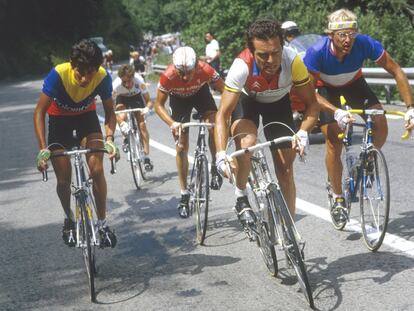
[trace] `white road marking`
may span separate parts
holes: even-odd
[[[15,111],[24,110],[32,109],[34,112],[34,110],[36,106],[33,102],[33,104],[30,104],[15,106],[1,107],[0,109],[0,113],[7,112],[11,112]]]
[[[414,257],[414,243],[405,239],[392,234],[386,233],[383,244],[393,248],[402,252],[406,254]],[[324,208],[298,198],[296,200],[296,207],[300,210],[308,214],[315,216],[328,222],[332,222],[328,208]],[[349,231],[361,233],[362,231],[361,224],[353,219],[352,218],[345,228],[348,232]]]
[[[393,234],[386,233],[383,244],[402,252],[406,255],[414,257],[414,242],[412,242]],[[296,200],[296,208],[308,214],[316,217],[328,222],[331,222],[331,218],[328,209],[314,204],[298,198]],[[176,156],[176,150],[158,142],[150,138],[150,146],[172,156]],[[348,231],[362,233],[361,224],[353,219],[352,218],[345,228]],[[192,156],[188,156],[190,164],[194,162],[194,158]],[[104,120],[100,115],[99,118],[102,122]]]

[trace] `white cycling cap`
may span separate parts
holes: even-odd
[[[196,61],[196,56],[195,52],[192,47],[187,46],[183,46],[185,47],[180,47],[176,49],[173,55],[173,62],[175,66],[178,70],[185,71],[190,71],[195,67]]]
[[[282,29],[287,30],[294,29],[298,29],[298,27],[296,23],[292,21],[288,21],[284,22],[281,26]]]

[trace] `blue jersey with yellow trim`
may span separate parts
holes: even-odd
[[[95,98],[98,94],[103,102],[112,96],[112,78],[103,67],[99,67],[98,71],[90,83],[85,87],[81,87],[75,78],[73,69],[70,63],[62,63],[51,70],[44,81],[42,92],[53,99],[48,111],[48,115],[78,115],[87,112],[96,110]]]

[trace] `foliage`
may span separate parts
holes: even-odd
[[[0,0],[0,33],[3,43],[0,50],[0,67],[3,77],[32,73],[46,73],[54,63],[67,59],[71,45],[80,38],[102,36],[107,46],[113,50],[115,61],[128,58],[128,45],[137,46],[143,39],[143,33],[151,32],[155,35],[178,31],[182,33],[182,41],[194,47],[198,55],[203,55],[205,46],[204,33],[209,30],[214,33],[220,44],[222,53],[222,68],[228,68],[234,58],[244,47],[244,33],[253,20],[261,16],[272,16],[281,21],[292,20],[298,24],[303,33],[323,33],[326,26],[326,17],[330,12],[343,7],[353,10],[358,16],[361,31],[379,40],[396,61],[404,67],[414,67],[414,32],[412,26],[414,22],[414,8],[410,0],[293,0],[285,1],[257,0],[117,0]]]
[[[118,1],[101,0],[3,0],[0,3],[0,33],[3,43],[0,52],[0,67],[3,78],[9,76],[16,76],[33,73],[44,73],[51,69],[54,61],[68,60],[71,45],[82,38],[102,36],[108,47],[113,49],[115,58],[123,52],[126,58],[128,47],[127,43],[133,39],[139,36],[139,30],[122,3]]]
[[[409,16],[405,15],[408,5],[406,0],[364,0],[360,1],[354,0],[318,0],[258,1],[236,0],[231,1],[211,0],[199,0],[193,2],[189,11],[189,27],[183,31],[183,41],[194,47],[199,54],[203,55],[205,45],[203,41],[204,33],[209,30],[213,31],[221,46],[223,67],[229,67],[235,55],[244,48],[244,32],[252,21],[261,16],[271,16],[281,21],[292,20],[296,22],[303,33],[323,33],[326,26],[327,15],[335,10],[344,7],[354,11],[359,18],[360,28],[362,32],[370,35],[380,41],[392,56],[405,67],[414,66],[414,35]],[[398,36],[394,35],[397,28]]]

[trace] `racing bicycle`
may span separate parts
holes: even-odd
[[[197,144],[194,153],[194,160],[190,176],[190,181],[188,187],[190,194],[190,199],[189,214],[191,215],[195,212],[196,232],[196,236],[197,242],[203,246],[206,235],[208,219],[209,195],[209,164],[207,156],[206,134],[209,128],[211,128],[215,125],[211,123],[202,122],[201,117],[197,114],[193,114],[193,118],[197,119],[201,122],[192,122],[182,123],[182,125],[179,129],[178,142],[180,142],[182,131],[191,127],[198,127],[199,131],[197,139]]]
[[[253,226],[248,225],[244,228],[247,235],[251,241],[256,241],[263,259],[272,276],[276,276],[279,270],[277,259],[276,246],[279,246],[281,251],[284,255],[288,267],[293,267],[298,279],[301,288],[311,308],[314,308],[314,303],[312,293],[304,260],[304,250],[305,244],[302,240],[289,211],[289,210],[278,183],[272,176],[271,172],[264,153],[264,148],[282,143],[289,142],[296,138],[289,136],[284,136],[273,140],[257,144],[251,147],[238,150],[228,155],[228,159],[227,166],[229,171],[232,172],[231,181],[234,181],[234,175],[229,163],[233,158],[250,153],[251,169],[248,180],[248,184],[254,198],[250,201],[255,212],[257,221]]]
[[[373,129],[374,121],[372,117],[376,115],[383,115],[388,114],[404,116],[404,113],[399,111],[388,111],[380,109],[350,109],[346,107],[347,111],[351,113],[360,114],[366,117],[366,122],[362,124],[358,123],[348,123],[343,133],[339,134],[337,138],[341,139],[345,147],[342,157],[345,161],[342,179],[342,190],[344,195],[346,208],[340,211],[340,215],[335,215],[332,210],[333,204],[333,192],[329,182],[327,184],[328,198],[328,202],[331,212],[331,217],[333,225],[337,230],[342,230],[350,219],[349,217],[351,209],[352,202],[359,202],[360,208],[360,219],[363,237],[368,250],[375,251],[379,249],[384,239],[386,232],[389,218],[390,204],[390,179],[386,160],[384,155],[381,150],[375,147],[373,143],[373,137],[374,133]],[[353,127],[363,127],[363,135],[359,153],[353,152],[352,139]],[[407,132],[402,136],[402,140],[407,138],[411,133]],[[341,97],[342,106],[345,106],[345,99]]]
[[[139,190],[142,185],[144,181],[148,179],[147,172],[145,168],[144,161],[145,156],[144,152],[144,148],[141,140],[140,131],[135,117],[134,112],[143,112],[146,108],[133,108],[131,109],[119,110],[115,111],[116,114],[127,113],[127,117],[128,121],[129,129],[127,136],[126,152],[128,152],[128,160],[130,163],[133,178],[136,188]]]
[[[71,157],[75,174],[75,181],[72,182],[72,196],[74,197],[75,207],[76,239],[76,247],[82,249],[90,291],[90,298],[92,302],[96,302],[95,279],[96,271],[95,247],[100,247],[99,237],[97,235],[98,229],[95,222],[96,214],[96,207],[91,188],[92,180],[89,176],[87,167],[82,156],[91,153],[108,153],[104,148],[87,148],[85,149],[76,147],[70,151],[57,151],[52,153],[51,158],[56,157]],[[111,159],[111,175],[116,172],[114,161]],[[48,181],[48,176],[47,171],[43,171],[43,181]]]

